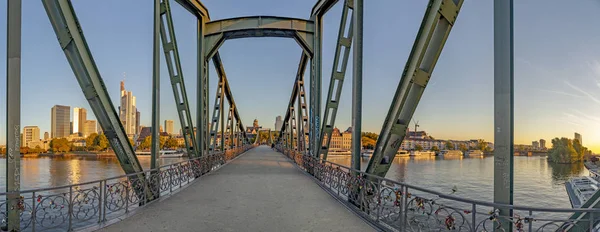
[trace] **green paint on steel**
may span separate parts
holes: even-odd
[[[413,115],[445,43],[454,23],[456,17],[462,5],[463,0],[458,0],[458,4],[454,4],[453,0],[430,0],[424,17],[408,60],[405,67],[401,80],[398,86],[378,139],[374,153],[369,162],[366,172],[377,176],[384,177],[389,169],[396,154],[399,149],[406,134],[408,125]],[[456,13],[453,18],[449,18],[445,15],[440,13],[446,11],[455,11]]]

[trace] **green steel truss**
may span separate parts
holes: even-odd
[[[328,150],[330,145],[332,133],[335,123],[338,108],[346,71],[352,43],[353,27],[351,10],[353,9],[353,0],[345,0],[343,7],[339,30],[336,48],[327,98],[324,113],[321,130],[320,142],[318,144],[318,155],[324,159],[327,159]],[[345,31],[347,27],[349,31]]]
[[[84,36],[83,31],[74,11],[70,0],[42,0],[44,6],[58,39],[60,45],[89,104],[102,128],[125,173],[138,173],[143,171],[142,167],[139,162],[130,143],[116,111],[113,105]],[[136,188],[135,190],[139,197],[144,197],[144,192],[148,201],[155,198],[147,185],[142,188]],[[138,174],[129,178],[134,179],[145,179],[144,174]]]
[[[375,151],[370,160],[366,172],[378,176],[384,177],[389,169],[396,154],[405,138],[407,129],[409,124],[432,73],[448,36],[453,26],[463,2],[463,0],[430,0],[424,17],[402,76],[375,147]]]
[[[181,67],[179,53],[174,29],[169,0],[161,0],[160,23],[161,27],[160,34],[167,65],[167,67],[174,96],[177,112],[179,117],[185,145],[187,149],[188,156],[191,158],[199,155],[195,149],[196,143],[193,129],[194,129],[189,108],[186,89],[184,82],[183,72]]]

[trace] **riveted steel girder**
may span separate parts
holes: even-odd
[[[68,60],[76,78],[87,100],[103,130],[120,163],[125,173],[129,174],[134,173],[141,173],[130,177],[134,181],[138,179],[145,180],[142,167],[139,162],[135,154],[117,114],[99,72],[85,38],[81,27],[76,16],[70,0],[42,0],[45,8],[58,39],[58,41]],[[142,188],[135,188],[136,193],[140,199],[153,199],[153,195],[151,190],[147,185]],[[144,198],[144,191],[146,198]]]
[[[248,136],[247,135],[239,113],[232,93],[229,84],[223,65],[220,56],[218,52],[212,57],[212,60],[216,70],[218,76],[223,79],[223,87],[224,95],[225,99],[227,99],[229,104],[234,107],[233,116],[238,123],[238,127],[240,131],[244,141],[247,144],[249,144]]]
[[[8,231],[20,231],[20,214],[23,212],[19,209],[20,199],[20,179],[21,175],[20,168],[20,147],[21,143],[20,139],[21,93],[21,26],[22,4],[21,0],[7,1],[7,66],[6,73],[7,77],[6,88],[6,126],[6,146],[6,190],[8,193],[6,196],[5,212],[6,220],[2,224],[6,223]]]
[[[270,16],[253,16],[251,17],[244,17],[219,20],[206,23],[205,32],[206,45],[205,54],[207,58],[212,57],[225,40],[252,37],[285,37],[295,39],[305,52],[313,54],[313,43],[314,23],[309,20],[293,18]]]
[[[313,7],[311,13],[312,16],[317,16],[315,15],[321,16],[325,15],[329,9],[330,10],[339,0],[318,0],[318,1]]]
[[[174,0],[178,3],[185,9],[187,10],[198,18],[205,18],[208,22],[210,19],[209,13],[206,7],[204,6],[200,0]]]
[[[183,74],[181,66],[179,54],[170,7],[169,0],[161,0],[161,14],[160,23],[161,27],[160,31],[166,62],[171,84],[173,91],[176,108],[180,122],[184,140],[187,150],[188,156],[191,158],[198,155],[196,147],[196,143],[193,130],[193,124],[191,116]]]
[[[375,150],[366,170],[367,173],[379,176],[383,178],[389,169],[396,154],[400,147],[405,136],[408,126],[428,82],[458,13],[464,0],[430,0],[421,25],[398,87],[395,94],[377,142]],[[454,12],[454,14],[446,14],[443,12]]]
[[[217,135],[219,128],[219,122],[221,119],[222,112],[223,106],[223,89],[224,85],[222,76],[221,78],[220,76],[219,80],[215,95],[215,101],[213,109],[213,115],[211,120],[210,129],[210,145],[209,152],[212,152],[216,150],[217,142]]]
[[[318,143],[318,153],[323,159],[327,159],[327,156],[339,104],[346,71],[352,43],[353,29],[353,25],[352,18],[347,20],[352,8],[352,0],[345,0],[342,12],[338,36],[330,82],[322,123],[320,140]],[[346,35],[346,28],[348,28],[347,35]]]
[[[297,73],[296,76],[288,105],[286,109],[286,113],[283,119],[284,124],[288,121],[291,116],[290,108],[292,107],[296,100],[298,95],[300,94],[300,88],[299,81],[303,82],[304,78],[304,75],[308,61],[309,57],[306,53],[302,53],[298,67]],[[277,141],[281,141],[281,139],[285,136],[283,135],[286,130],[286,126],[282,124],[282,128],[280,128],[280,133],[278,138]],[[303,90],[302,93],[303,95]]]

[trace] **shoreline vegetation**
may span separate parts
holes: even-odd
[[[584,161],[584,156],[590,156],[591,152],[586,147],[582,146],[579,140],[562,137],[563,138],[556,138],[552,139],[552,148],[548,150],[548,161],[551,162],[561,164],[568,164],[579,163]]]

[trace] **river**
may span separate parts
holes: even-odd
[[[458,191],[454,194],[463,197],[474,199],[489,201],[493,200],[493,157],[444,159],[439,157],[407,157],[395,159],[393,165],[388,173],[387,178],[420,186],[425,186],[443,193],[449,193],[455,185]],[[574,176],[589,175],[583,164],[566,165],[549,163],[545,157],[515,157],[514,190],[514,204],[529,206],[567,208],[571,208],[564,186],[565,181]],[[23,190],[66,185],[79,183],[112,177],[124,174],[116,158],[76,157],[60,158],[41,157],[37,158],[22,158],[21,163],[22,169],[21,178]],[[345,165],[350,165],[350,157],[340,157],[330,156],[330,161]],[[5,191],[6,172],[2,171],[0,175],[0,191]],[[162,165],[185,160],[183,158],[165,158],[160,161]],[[140,157],[139,159],[144,169],[148,169],[150,165],[150,157]],[[368,158],[362,158],[362,169],[367,168]],[[5,170],[5,159],[0,159],[0,169]]]

